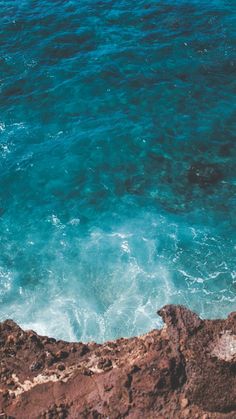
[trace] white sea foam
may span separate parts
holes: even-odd
[[[161,325],[161,321],[156,314],[157,309],[168,303],[181,303],[193,308],[202,315],[213,317],[226,313],[235,301],[235,297],[229,294],[226,288],[219,283],[215,289],[207,285],[228,273],[228,266],[219,260],[220,270],[217,266],[204,276],[204,264],[209,263],[207,255],[201,266],[197,267],[194,260],[189,259],[189,266],[186,265],[186,257],[180,245],[182,230],[192,238],[192,232],[199,245],[199,249],[208,239],[205,233],[195,229],[179,227],[167,219],[146,213],[142,216],[124,223],[111,232],[93,227],[88,235],[74,240],[73,249],[75,256],[73,263],[66,256],[67,249],[70,249],[67,234],[67,228],[54,213],[49,219],[55,229],[55,234],[47,245],[57,257],[47,267],[47,273],[42,283],[31,289],[22,287],[17,300],[13,298],[12,302],[2,306],[1,318],[13,317],[25,327],[36,329],[39,333],[69,340],[93,340],[102,341],[119,336],[128,336],[138,334]],[[14,284],[11,273],[1,272],[4,292],[11,292],[11,288]],[[68,222],[68,226],[80,227],[80,223]],[[212,305],[213,300],[221,302],[221,307]],[[148,227],[155,224],[155,230]],[[184,261],[186,267],[181,268]]]

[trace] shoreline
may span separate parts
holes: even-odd
[[[0,323],[0,418],[7,418],[115,418],[201,418],[205,419],[216,418],[236,418],[236,312],[232,313],[224,320],[203,320],[183,306],[167,305],[158,311],[164,322],[164,326],[161,330],[156,329],[142,336],[129,338],[122,338],[102,344],[90,343],[70,343],[39,335],[32,331],[24,331],[10,319]]]

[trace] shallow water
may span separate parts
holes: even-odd
[[[236,2],[228,0],[196,1],[130,1],[126,0],[16,1],[0,1],[0,168],[0,320],[11,317],[23,326],[58,338],[102,341],[120,336],[131,336],[161,326],[155,310],[168,303],[184,304],[205,317],[222,317],[236,308],[236,244],[235,235],[236,213],[235,142],[236,108]],[[220,180],[210,185],[191,183],[187,172],[194,162],[216,165],[222,175]]]

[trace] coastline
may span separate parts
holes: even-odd
[[[142,336],[131,338],[124,338],[99,344],[92,342],[87,344],[79,343],[69,343],[51,338],[39,336],[34,331],[23,331],[14,321],[6,320],[0,324],[0,418],[7,418],[125,418],[200,418],[206,419],[215,418],[236,418],[236,312],[232,313],[224,320],[202,320],[194,313],[182,306],[167,305],[157,313],[163,318],[165,324],[162,329],[152,331]]]

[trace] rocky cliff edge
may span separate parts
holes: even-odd
[[[33,331],[24,331],[10,319],[0,324],[0,419],[51,418],[133,418],[184,419],[236,418],[236,313],[231,313],[226,320],[203,320],[185,307],[169,305],[161,309],[158,313],[164,320],[164,329],[152,331],[143,336],[107,342],[101,345],[94,343],[69,343],[51,338],[39,336]]]

